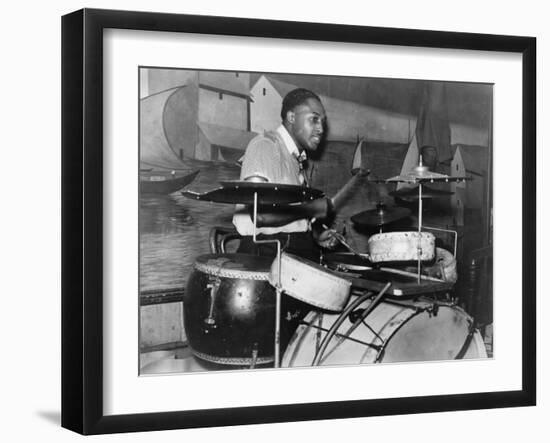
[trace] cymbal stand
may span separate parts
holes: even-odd
[[[277,254],[276,258],[277,262],[277,282],[275,287],[276,293],[275,331],[274,338],[274,368],[280,368],[280,328],[281,304],[282,287],[281,280],[281,242],[278,240],[257,240],[257,208],[258,204],[257,199],[257,192],[254,192],[253,223],[253,242],[257,244],[276,243],[277,247]]]
[[[421,255],[422,251],[421,246],[422,217],[423,206],[422,203],[422,181],[419,181],[418,186],[419,197],[418,212],[418,244],[417,251],[418,255],[417,270],[417,283],[420,284],[421,276]],[[419,162],[419,166],[422,167],[422,156],[420,156]]]
[[[454,246],[453,255],[456,259],[457,250],[458,232],[454,230],[440,228],[436,227],[424,226],[424,229],[437,231],[446,232],[454,235]]]

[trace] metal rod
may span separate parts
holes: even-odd
[[[335,333],[334,336],[338,338],[343,338],[344,340],[348,340],[365,346],[372,347],[376,349],[380,349],[380,346],[370,343],[351,337],[339,333]],[[326,328],[304,321],[300,321],[300,324],[305,325],[317,330],[319,332],[329,332],[330,330]],[[377,333],[372,331],[374,336]],[[366,326],[370,329],[370,326]]]
[[[406,276],[412,277],[416,277],[418,275],[412,272],[409,272],[392,268],[384,267],[380,267],[379,269],[386,272]],[[423,275],[422,277],[423,279],[440,283],[446,281],[444,280],[433,277],[427,276],[428,275]]]
[[[323,340],[321,347],[316,354],[312,363],[312,366],[316,366],[320,364],[321,359],[329,343],[336,332],[350,312],[352,312],[355,308],[366,300],[370,295],[370,293],[366,293],[350,304],[345,309],[338,317]],[[382,297],[391,285],[391,283],[387,283],[366,310],[367,311],[362,318],[365,318],[377,304]]]
[[[456,259],[457,247],[458,232],[453,230],[446,229],[434,227],[424,226],[424,229],[433,230],[451,233],[454,234],[454,251],[453,255]]]
[[[422,218],[422,184],[423,183],[419,182],[419,203],[418,226],[418,231],[419,235],[417,253],[418,251],[417,277],[417,281],[420,285],[421,273],[421,240]],[[420,156],[420,165],[422,165],[422,160]]]
[[[256,238],[257,234],[257,199],[258,197],[257,192],[254,192],[253,224],[253,242],[257,244],[266,243],[276,243],[277,247],[277,254],[276,258],[277,262],[277,272],[276,295],[275,318],[274,347],[274,368],[280,368],[280,326],[281,304],[281,296],[282,292],[281,283],[281,245],[279,240],[259,240]]]
[[[346,338],[354,332],[354,331],[374,309],[391,285],[391,282],[388,282],[384,287],[377,295],[374,299],[365,309],[360,316],[345,333],[341,336],[332,349],[319,359],[319,363],[323,362],[344,342]],[[335,332],[332,334],[336,334]]]

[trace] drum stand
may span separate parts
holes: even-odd
[[[257,237],[257,192],[254,192],[253,221],[253,242],[257,244],[276,243],[277,247],[277,254],[276,258],[277,262],[277,280],[275,288],[276,292],[275,324],[274,343],[274,368],[280,368],[280,326],[281,304],[282,287],[281,282],[281,242],[278,240],[258,240]]]
[[[418,216],[418,245],[417,250],[418,254],[417,269],[417,283],[420,284],[421,278],[421,258],[422,250],[421,246],[422,224],[422,210],[423,212],[422,203],[422,184],[423,183],[419,182],[418,189],[419,193]],[[420,156],[420,162],[419,166],[422,167],[422,156]]]

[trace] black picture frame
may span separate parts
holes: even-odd
[[[536,404],[536,156],[536,38],[526,37],[431,31],[221,17],[84,9],[62,17],[62,426],[83,434],[97,434],[296,421],[527,406]],[[522,388],[513,391],[299,404],[283,404],[247,407],[105,416],[103,409],[103,340],[102,336],[103,318],[103,150],[102,146],[103,128],[103,30],[122,29],[292,39],[433,48],[446,48],[519,53],[522,57],[522,169],[522,222]]]

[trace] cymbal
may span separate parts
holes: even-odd
[[[382,226],[402,219],[408,217],[411,213],[410,209],[398,207],[388,207],[383,204],[378,204],[376,209],[369,210],[361,212],[352,216],[351,219],[353,223],[362,226]]]
[[[413,183],[411,184],[420,183],[449,182],[463,182],[467,180],[471,180],[471,177],[461,176],[451,176],[430,171],[428,167],[420,165],[413,168],[409,172],[384,180],[387,182],[394,182]]]
[[[241,204],[245,204],[249,205],[254,203],[254,195],[257,194],[257,200],[259,205],[277,205],[295,203],[301,203],[323,197],[324,194],[319,190],[299,185],[294,185],[274,183],[243,181],[222,181],[221,187],[204,193],[199,193],[192,191],[182,191],[182,195],[190,199],[220,203]]]
[[[390,196],[396,197],[406,201],[418,201],[419,197],[418,192],[418,186],[412,188],[407,188],[395,191],[388,192]],[[422,190],[422,199],[431,199],[441,197],[445,197],[454,193],[455,192],[451,191],[436,189],[431,188],[426,185],[423,185]]]

